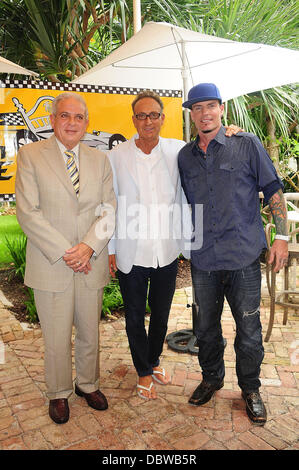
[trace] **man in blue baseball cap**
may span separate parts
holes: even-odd
[[[188,100],[183,103],[183,106],[186,108],[192,109],[192,105],[198,102],[213,100],[218,100],[221,105],[222,101],[219,90],[215,84],[211,83],[201,83],[191,88],[188,94]]]
[[[260,368],[264,355],[260,317],[261,275],[259,257],[266,243],[259,207],[259,191],[263,191],[265,199],[269,204],[276,227],[276,239],[272,246],[268,262],[273,263],[276,272],[287,263],[288,255],[287,217],[281,182],[269,156],[256,135],[241,132],[227,139],[221,120],[224,108],[219,90],[214,83],[201,83],[191,89],[183,106],[191,110],[191,116],[198,133],[196,140],[188,144],[179,152],[178,161],[182,185],[191,208],[195,239],[200,239],[198,232],[202,231],[202,247],[195,246],[191,253],[191,269],[196,302],[199,310],[198,316],[197,335],[199,350],[198,357],[203,379],[188,401],[194,405],[201,405],[209,401],[215,392],[222,387],[225,373],[223,356],[224,348],[221,326],[221,316],[225,297],[229,303],[236,325],[236,336],[234,345],[236,354],[236,371],[249,418],[254,424],[264,425],[267,417],[266,410],[260,394]],[[203,208],[203,223],[195,219],[199,205]]]

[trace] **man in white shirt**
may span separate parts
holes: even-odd
[[[167,330],[168,317],[175,288],[178,255],[184,251],[182,244],[182,209],[184,197],[181,187],[177,163],[177,156],[180,149],[185,145],[184,141],[163,138],[159,136],[165,117],[163,113],[163,103],[158,95],[148,90],[137,96],[132,104],[134,125],[138,134],[108,153],[114,175],[114,189],[118,198],[117,221],[117,231],[109,246],[110,272],[114,276],[117,269],[125,309],[127,333],[133,361],[139,377],[137,388],[138,395],[148,400],[158,397],[152,379],[163,385],[169,383],[171,377],[160,365],[159,360]],[[147,296],[151,311],[149,329],[147,335],[144,324]]]

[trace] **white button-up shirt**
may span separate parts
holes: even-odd
[[[157,268],[159,266],[164,266],[169,263],[165,256],[165,246],[169,241],[169,209],[174,202],[174,193],[165,160],[162,156],[159,142],[149,155],[144,153],[135,145],[135,153],[138,184],[140,195],[140,206],[138,222],[138,229],[137,246],[134,265]]]

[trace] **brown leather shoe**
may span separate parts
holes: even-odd
[[[67,422],[69,419],[69,411],[68,400],[66,399],[54,399],[49,401],[49,415],[54,422],[58,424],[62,424]]]
[[[79,389],[77,385],[75,385],[75,392],[77,395],[85,398],[89,406],[97,410],[106,410],[108,407],[108,403],[106,398],[103,393],[99,390],[90,393],[86,393]]]

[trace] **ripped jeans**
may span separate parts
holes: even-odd
[[[260,315],[261,273],[259,258],[254,263],[242,269],[234,271],[201,271],[192,265],[191,268],[195,300],[199,309],[198,318],[198,323],[195,328],[199,349],[198,358],[202,371],[203,379],[212,384],[217,384],[223,380],[225,374],[224,361],[224,347],[221,324],[221,317],[225,297],[227,300],[236,324],[236,334],[234,345],[236,356],[236,371],[240,388],[246,392],[258,391],[260,384],[260,368],[264,355],[264,350],[262,342]]]

